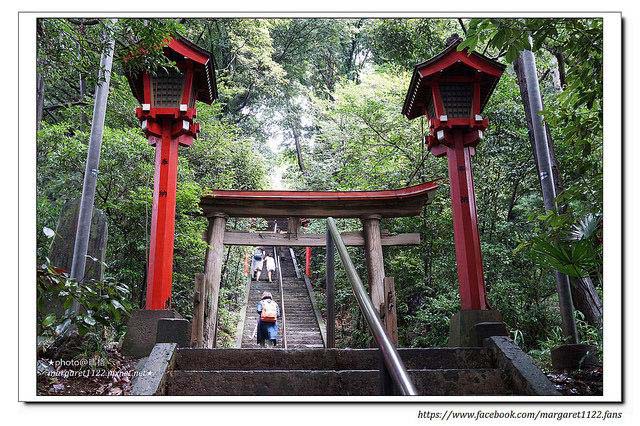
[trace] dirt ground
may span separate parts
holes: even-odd
[[[556,371],[547,373],[547,377],[554,383],[556,389],[564,395],[571,396],[599,396],[603,394],[603,367],[573,371]]]
[[[38,362],[37,389],[37,395],[56,396],[115,396],[128,395],[131,390],[131,384],[137,361],[123,356],[116,348],[108,351],[106,356],[89,359],[61,360],[53,360],[41,357]]]

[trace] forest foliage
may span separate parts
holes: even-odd
[[[383,228],[393,232],[421,232],[421,246],[385,248],[385,272],[396,279],[399,333],[401,346],[444,346],[450,317],[459,307],[446,162],[429,154],[422,142],[426,124],[420,119],[407,121],[400,112],[413,66],[441,51],[452,32],[462,35],[465,45],[509,65],[485,111],[491,123],[473,161],[484,268],[490,305],[501,312],[516,341],[544,361],[549,349],[562,340],[552,269],[561,269],[570,275],[592,277],[602,297],[602,21],[598,19],[220,19],[120,19],[109,27],[103,19],[46,19],[38,20],[37,70],[44,98],[37,140],[37,204],[38,254],[42,280],[69,280],[46,264],[50,240],[41,229],[54,229],[63,204],[80,196],[95,84],[105,28],[114,32],[116,46],[95,206],[107,214],[110,228],[106,259],[108,282],[123,286],[116,302],[126,310],[143,305],[153,178],[153,148],[149,146],[134,116],[135,103],[124,74],[129,70],[172,66],[157,47],[168,34],[180,33],[214,54],[220,98],[212,106],[198,104],[198,118],[203,130],[191,148],[180,150],[177,204],[173,304],[180,313],[190,318],[194,274],[203,270],[206,243],[201,239],[207,223],[199,214],[199,197],[209,189],[267,189],[280,169],[286,186],[294,189],[359,190],[398,188],[435,179],[441,183],[436,199],[418,217],[383,220]],[[522,48],[535,52],[545,105],[543,115],[550,128],[562,181],[559,213],[545,213],[518,86],[512,65]],[[246,249],[227,249],[221,296],[220,346],[231,343],[246,281],[241,271]],[[367,345],[367,331],[343,271],[338,267],[338,346],[355,347]],[[96,324],[109,330],[115,341],[121,336],[126,319],[119,308],[102,313],[113,321]],[[314,250],[312,281],[322,306],[324,253]],[[583,339],[600,344],[602,334],[578,315]],[[259,229],[261,221],[231,220],[229,226],[238,229]],[[61,318],[40,317],[52,337]],[[362,251],[351,251],[362,276],[366,277]],[[342,229],[359,230],[359,221],[339,221]],[[308,231],[324,232],[322,221],[312,221]],[[141,45],[147,46],[148,56],[133,55]]]

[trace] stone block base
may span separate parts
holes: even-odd
[[[189,347],[190,345],[191,329],[190,323],[188,320],[181,318],[160,318],[157,325],[156,343],[176,343],[178,348]]]
[[[599,365],[596,354],[597,348],[593,346],[584,344],[565,344],[556,348],[551,351],[551,359],[553,368],[557,370],[572,370],[593,367]]]
[[[474,347],[483,346],[483,340],[494,335],[503,335],[508,334],[505,327],[500,313],[496,310],[462,310],[457,313],[451,318],[448,345],[450,347]]]
[[[149,310],[139,309],[133,311],[129,319],[122,346],[122,351],[124,355],[139,358],[148,356],[151,352],[156,342],[157,330],[158,321],[163,318],[182,318],[179,314],[172,310]]]

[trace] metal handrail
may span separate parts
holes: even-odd
[[[327,220],[327,227],[328,231],[327,246],[334,244],[344,267],[359,305],[380,349],[384,363],[389,372],[392,379],[398,387],[402,395],[407,395],[414,396],[418,394],[399,355],[396,349],[385,332],[377,311],[374,307],[364,286],[348,253],[346,247],[338,230],[334,219],[330,217]]]
[[[282,277],[280,256],[277,253],[277,247],[273,246],[274,255],[274,259],[276,263],[276,267],[278,272],[279,287],[280,293],[280,298],[281,302],[280,306],[282,321],[282,340],[283,348],[287,350],[286,325],[286,320],[285,307],[283,285],[283,281]]]
[[[302,273],[301,272],[297,263],[293,249],[289,246],[289,251],[292,261],[294,268],[295,273],[297,278],[303,280],[310,300],[315,318],[319,328],[324,348],[328,347],[327,343],[326,326],[322,318],[322,316],[314,295],[313,289],[309,277]]]

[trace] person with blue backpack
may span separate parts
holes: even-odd
[[[262,272],[265,253],[260,247],[257,247],[252,257],[251,274],[252,278],[255,278],[255,281],[259,281],[261,273]]]
[[[267,340],[275,347],[277,343],[278,329],[278,324],[277,319],[280,315],[280,311],[277,302],[274,301],[270,292],[265,291],[257,305],[257,311],[259,315],[257,326],[257,343],[264,348]]]

